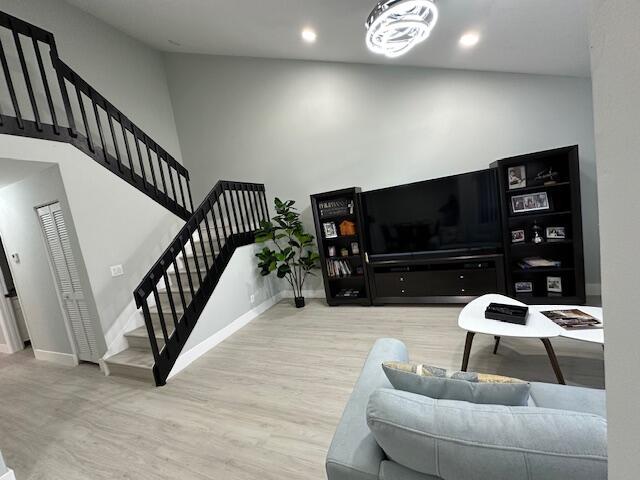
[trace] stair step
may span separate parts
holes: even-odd
[[[133,348],[131,347],[105,360],[111,375],[149,382],[154,385],[153,370],[154,361],[153,356],[150,350]]]
[[[146,326],[144,326],[124,334],[130,348],[139,349],[151,352],[151,347]],[[164,337],[160,325],[154,325],[154,331],[159,350],[161,350],[164,345]]]

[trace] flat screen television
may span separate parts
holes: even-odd
[[[413,254],[444,254],[449,251],[467,251],[479,249],[495,249],[501,245],[501,235],[498,182],[494,168],[480,171],[365,192],[361,196],[365,222],[367,251],[370,257]]]

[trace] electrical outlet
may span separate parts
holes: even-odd
[[[255,294],[251,294],[250,297],[250,303],[253,304],[255,303]]]
[[[114,265],[116,266],[111,266],[110,269],[112,277],[118,277],[123,275],[124,274],[123,267],[122,265]]]

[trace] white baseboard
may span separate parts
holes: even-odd
[[[34,349],[34,354],[36,359],[38,360],[51,362],[67,366],[77,366],[79,363],[78,357],[76,355],[72,354],[42,350],[38,349]]]
[[[15,353],[8,344],[0,344],[0,353],[6,354],[10,354]],[[1,478],[0,480],[2,480]]]
[[[269,309],[284,297],[283,292],[279,292],[256,307],[250,310],[236,319],[225,327],[195,346],[189,350],[181,353],[176,362],[168,377],[170,379],[188,366],[194,361],[223,341],[228,338],[234,333],[245,326],[262,313]]]
[[[312,290],[302,290],[303,297],[308,298],[325,298],[325,291],[321,289],[316,289]],[[293,290],[285,290],[287,291],[281,292],[282,296],[281,298],[294,298]]]
[[[103,359],[108,358],[128,348],[128,344],[124,335],[126,333],[136,329],[144,325],[144,319],[142,314],[137,308],[133,299],[125,308],[105,334],[105,341],[107,346],[107,350],[103,356]]]
[[[16,480],[13,470],[9,469],[8,470],[5,474],[4,474],[0,476],[0,480]]]

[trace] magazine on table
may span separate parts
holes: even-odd
[[[568,330],[593,329],[603,328],[602,322],[593,316],[578,309],[569,309],[565,310],[557,310],[543,311],[539,312],[561,327]]]

